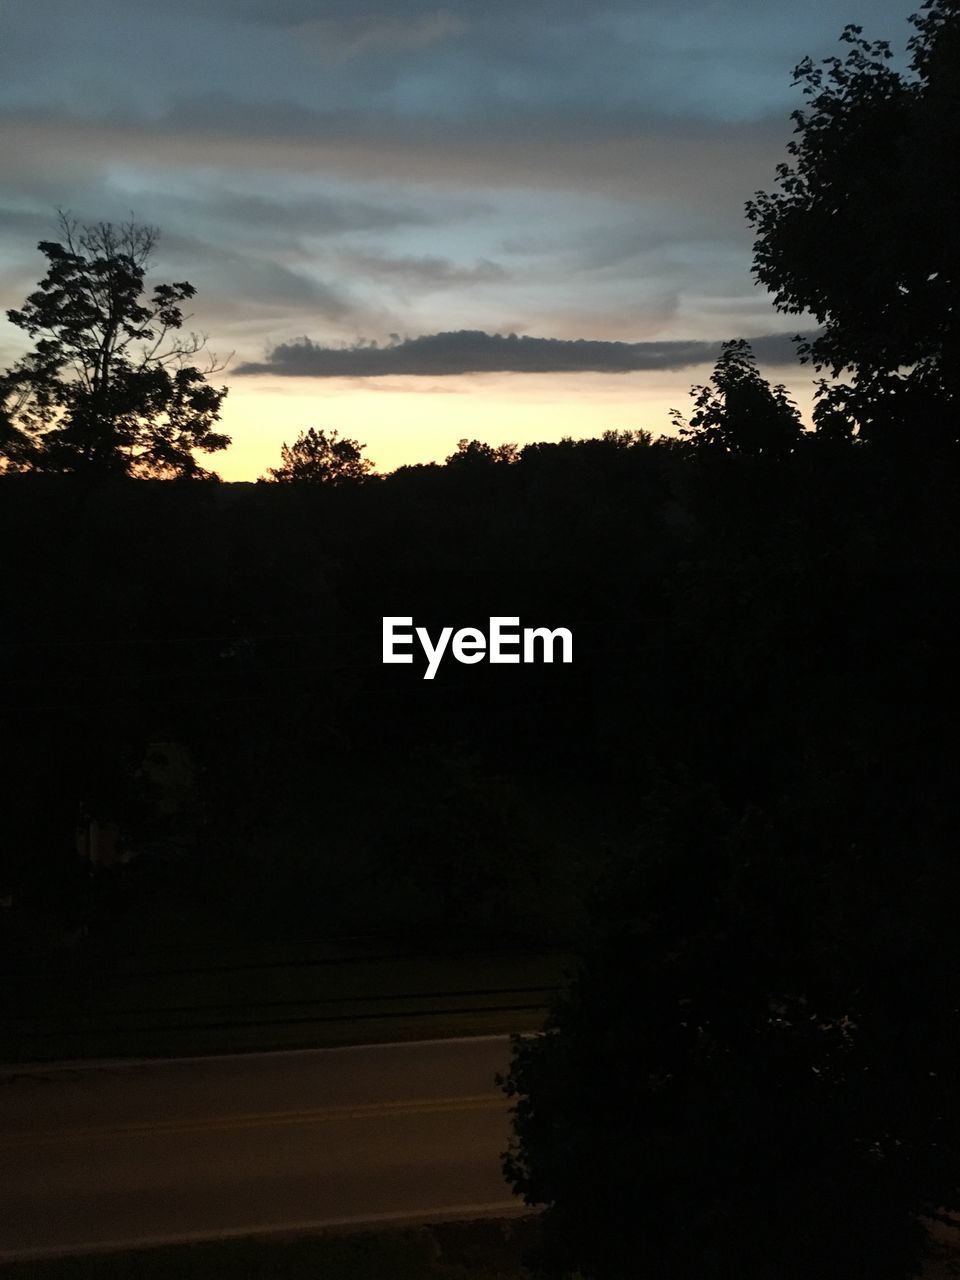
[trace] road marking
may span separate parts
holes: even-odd
[[[388,1212],[299,1222],[285,1225],[270,1223],[243,1227],[191,1232],[177,1235],[156,1236],[0,1250],[0,1262],[10,1262],[145,1249],[185,1244],[199,1244],[246,1238],[294,1238],[298,1236],[359,1232],[393,1224],[424,1225],[467,1219],[532,1216],[538,1211],[514,1198],[502,1201]]]
[[[308,1048],[300,1047],[281,1049],[179,1056],[144,1058],[83,1059],[0,1064],[0,1079],[28,1075],[33,1076],[57,1073],[173,1066],[183,1064],[209,1064],[214,1062],[268,1058],[336,1054],[380,1050],[402,1049],[499,1041],[506,1043],[516,1034],[525,1039],[537,1037],[539,1030],[532,1029],[521,1033],[496,1033],[472,1036],[444,1037],[389,1042],[359,1043]]]
[[[489,1094],[477,1094],[448,1098],[431,1098],[387,1103],[351,1104],[289,1111],[201,1117],[191,1120],[158,1120],[147,1123],[108,1127],[91,1127],[0,1135],[0,1149],[5,1149],[108,1139],[162,1136],[217,1131],[237,1131],[247,1129],[388,1118],[449,1112],[507,1109],[509,1105],[507,1098]]]

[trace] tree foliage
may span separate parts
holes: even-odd
[[[942,900],[958,882],[945,845],[886,849],[878,836],[864,852],[837,837],[816,840],[802,813],[813,788],[779,811],[736,810],[687,778],[677,790],[647,800],[639,847],[616,862],[598,908],[598,928],[574,981],[555,1006],[545,1035],[516,1042],[506,1091],[517,1100],[514,1145],[504,1160],[508,1180],[530,1203],[546,1205],[547,1271],[559,1276],[576,1269],[595,1280],[637,1277],[763,1280],[844,1280],[854,1274],[894,1280],[914,1273],[927,1243],[921,1216],[960,1207],[956,1184],[960,1131],[956,933]]]
[[[724,343],[712,377],[712,385],[696,386],[690,391],[695,403],[695,411],[687,423],[676,409],[671,415],[681,435],[696,446],[726,453],[781,458],[792,452],[800,438],[802,429],[799,412],[789,398],[783,385],[771,387],[759,372],[749,344],[741,339]]]
[[[820,335],[802,348],[805,355],[840,382],[821,382],[817,421],[835,430],[841,421],[866,438],[887,439],[909,420],[912,435],[955,443],[960,437],[960,256],[957,233],[960,216],[960,8],[957,0],[929,0],[911,20],[916,30],[908,44],[909,68],[904,74],[892,68],[890,43],[864,39],[860,26],[848,25],[840,38],[850,47],[845,57],[827,57],[820,66],[805,58],[794,73],[809,103],[793,113],[796,137],[787,145],[792,161],[778,165],[776,190],[758,193],[747,205],[747,214],[756,231],[755,272],[784,312],[813,314],[823,327]]]
[[[214,430],[227,389],[210,387],[205,376],[221,367],[212,360],[204,372],[190,362],[205,346],[202,336],[175,337],[185,319],[181,305],[196,292],[187,281],[156,285],[146,297],[144,281],[158,237],[157,229],[135,223],[81,225],[64,213],[59,214],[60,241],[41,241],[38,247],[50,263],[47,274],[20,309],[7,311],[9,320],[36,341],[32,350],[3,375],[0,386],[4,411],[0,417],[0,455],[7,470],[109,474],[145,477],[205,476],[193,453],[226,449],[230,438]]]
[[[328,432],[311,428],[300,434],[293,445],[282,444],[280,467],[268,469],[268,478],[276,482],[289,483],[329,484],[336,485],[365,480],[373,471],[374,463],[361,455],[365,446],[355,440],[339,436],[337,429]]]
[[[494,465],[515,463],[520,455],[517,444],[506,442],[496,446],[482,441],[463,438],[458,441],[456,452],[445,458],[445,465],[458,468],[471,467],[485,467]]]

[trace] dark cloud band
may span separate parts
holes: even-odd
[[[386,346],[364,341],[346,346],[324,346],[306,338],[277,346],[264,363],[246,362],[235,371],[245,375],[267,374],[295,377],[375,377],[406,375],[437,376],[479,373],[622,373],[659,370],[676,370],[714,361],[720,353],[720,342],[696,340],[634,343],[581,339],[571,340],[487,333],[482,331],[457,330],[392,341]],[[772,334],[751,339],[751,345],[760,364],[786,366],[797,364],[796,346],[791,334]]]

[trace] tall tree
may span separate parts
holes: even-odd
[[[206,344],[203,336],[176,337],[185,320],[181,304],[194,295],[196,289],[186,281],[156,285],[145,297],[145,278],[159,234],[155,228],[131,221],[119,226],[106,222],[83,226],[67,214],[59,213],[60,240],[39,242],[39,249],[49,261],[48,273],[19,310],[9,310],[8,319],[36,341],[33,349],[1,377],[3,414],[0,418],[0,459],[7,469],[155,477],[207,476],[193,456],[194,451],[215,452],[228,447],[229,437],[214,430],[227,389],[210,386],[205,377],[223,367],[211,359],[204,371],[191,362]]]
[[[374,463],[362,455],[364,445],[354,440],[340,436],[337,430],[325,431],[311,428],[300,434],[293,445],[282,444],[280,467],[268,469],[268,479],[284,483],[303,482],[307,483],[338,484],[361,481],[373,471]]]
[[[747,205],[747,215],[756,230],[755,273],[785,312],[813,314],[824,329],[802,352],[839,382],[821,381],[816,423],[835,431],[841,419],[865,438],[888,438],[909,421],[912,434],[953,442],[960,440],[960,104],[960,0],[928,0],[911,21],[916,31],[908,43],[909,67],[905,74],[892,69],[889,42],[864,40],[860,26],[848,25],[841,36],[850,51],[816,65],[807,57],[794,71],[809,104],[793,113],[797,136],[787,145],[792,161],[778,166],[776,190],[758,193]]]

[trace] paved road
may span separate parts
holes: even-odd
[[[268,1231],[523,1211],[502,1179],[498,1158],[508,1139],[508,1103],[492,1079],[510,1058],[506,1037],[491,1038],[69,1068],[7,1069],[0,1077],[0,1259]]]

